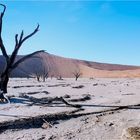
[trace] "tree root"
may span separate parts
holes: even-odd
[[[0,91],[0,103],[10,103],[10,101],[9,100],[3,92],[4,91]]]

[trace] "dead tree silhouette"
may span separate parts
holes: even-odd
[[[75,79],[77,82],[78,79],[82,74],[79,69],[77,72],[77,70],[73,72],[74,77],[75,75]]]
[[[39,70],[34,69],[34,71],[32,75],[34,76],[32,77],[36,77],[37,81],[39,82],[42,80],[40,80],[41,78],[44,83],[47,78],[48,78],[49,74],[49,70],[43,65],[42,65],[37,69]]]
[[[49,71],[44,67],[42,75],[42,79],[44,83],[46,78],[47,79],[49,75]]]
[[[11,72],[20,64],[24,61],[30,58],[38,53],[43,52],[44,52],[44,50],[36,51],[21,58],[17,60],[16,59],[18,52],[24,42],[38,32],[39,28],[39,25],[37,25],[37,26],[33,32],[24,37],[24,33],[23,29],[20,35],[18,34],[15,35],[15,46],[13,51],[11,55],[8,55],[6,50],[6,46],[5,48],[2,37],[2,30],[3,18],[6,10],[6,6],[2,4],[0,4],[3,8],[3,10],[0,14],[0,47],[2,54],[5,59],[6,64],[5,65],[4,69],[1,74],[0,77],[0,89],[2,92],[3,93],[7,93],[7,86]],[[0,99],[1,98],[3,97],[1,93]]]
[[[50,68],[47,61],[46,62],[46,58],[45,60],[41,55],[41,53],[37,56],[40,58],[38,62],[37,63],[33,61],[33,60],[29,63],[32,68],[32,71],[30,75],[31,77],[36,78],[37,81],[39,82],[43,81],[44,83],[45,81],[49,76]]]

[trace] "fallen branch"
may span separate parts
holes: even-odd
[[[52,97],[42,98],[38,99],[38,98],[27,96],[29,95],[24,95],[22,98],[30,99],[28,100],[33,103],[31,105],[37,104],[35,105],[42,104],[50,104],[54,102],[54,101],[58,101],[63,103],[68,106],[77,108],[81,108],[81,105],[76,104],[72,104],[68,102],[62,97],[58,97],[50,98]]]
[[[91,96],[89,95],[87,95],[81,98],[73,99],[68,100],[71,102],[81,102],[89,100],[91,100]]]
[[[66,101],[66,99],[65,101],[63,97],[60,97],[60,100],[65,104],[69,106],[77,108],[81,108],[83,106],[76,104],[71,104]]]
[[[22,118],[15,120],[10,121],[0,122],[0,133],[1,133],[8,129],[22,129],[37,128],[41,128],[43,124],[47,119],[47,123],[53,122],[61,120],[67,120],[73,118],[75,118],[87,115],[91,115],[95,114],[99,116],[102,116],[112,114],[117,111],[127,109],[133,109],[135,107],[140,107],[140,104],[138,104],[134,105],[122,106],[118,107],[109,109],[100,111],[85,113],[77,113],[77,112],[85,110],[81,108],[73,110],[74,111],[69,111],[58,113],[53,114],[39,115],[34,117]]]
[[[0,133],[4,132],[5,130],[12,129],[22,129],[37,128],[41,128],[44,122],[47,123],[54,122],[58,120],[65,120],[69,119],[73,117],[75,117],[78,115],[74,116],[76,115],[72,113],[74,113],[82,110],[84,109],[76,109],[72,111],[67,111],[59,113],[51,114],[40,115],[32,117],[33,116],[25,118],[21,118],[14,120],[10,120],[2,122],[0,122]],[[52,124],[51,126],[53,126]]]

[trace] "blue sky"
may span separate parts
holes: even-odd
[[[25,43],[20,50],[19,54],[27,54],[34,51],[43,49],[50,53],[61,56],[65,57],[81,59],[100,62],[121,64],[140,65],[140,1],[131,2],[125,1],[80,1],[76,0],[72,1],[20,1],[3,1],[1,2],[7,6],[7,8],[3,22],[3,37],[4,43],[7,49],[9,54],[10,54],[14,46],[14,37],[16,33],[20,33],[23,28],[25,33],[26,34],[31,33],[39,22],[40,26],[40,31],[26,42]]]

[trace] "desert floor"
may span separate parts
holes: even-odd
[[[75,140],[119,140],[124,139],[123,134],[127,128],[136,126],[140,126],[140,79],[116,78],[100,78],[92,79],[80,78],[76,81],[72,78],[67,78],[62,80],[52,79],[47,79],[46,82],[37,82],[36,79],[16,78],[11,78],[8,87],[8,93],[7,95],[11,103],[4,104],[0,104],[0,140],[66,140],[70,139]],[[66,105],[59,97],[63,97],[70,105]],[[81,105],[80,108],[71,106],[71,104]]]

